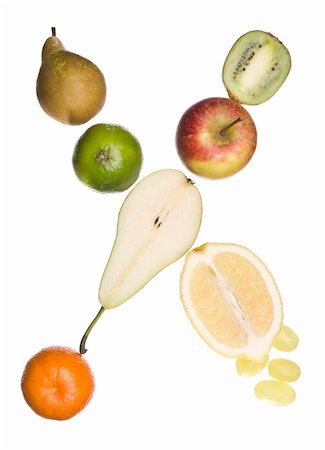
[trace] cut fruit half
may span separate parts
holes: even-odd
[[[120,210],[118,220],[116,238],[100,284],[99,293],[99,301],[106,310],[118,306],[130,298],[137,292],[152,278],[168,265],[176,261],[190,249],[194,242],[200,229],[202,214],[202,201],[201,196],[193,181],[188,178],[180,171],[173,169],[164,169],[149,174],[138,183],[127,196]]]
[[[264,102],[273,96],[281,86],[287,77],[291,67],[291,59],[288,49],[276,37],[269,33],[256,30],[247,33],[240,37],[235,43],[231,49],[224,63],[222,76],[224,84],[230,97],[240,103],[254,105],[259,104]]]
[[[262,261],[248,249],[239,245],[231,244],[207,243],[187,253],[180,279],[180,288],[181,298],[186,312],[194,327],[202,338],[216,351],[228,357],[245,357],[254,361],[262,361],[266,356],[276,335],[282,326],[283,316],[281,296],[272,275]]]

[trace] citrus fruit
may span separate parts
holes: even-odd
[[[62,420],[70,419],[82,410],[88,403],[92,397],[95,385],[93,376],[90,368],[88,364],[80,354],[69,348],[56,346],[45,348],[31,358],[27,363],[22,376],[21,386],[24,397],[27,403],[35,413],[47,419]]]
[[[72,160],[75,173],[80,180],[88,186],[98,191],[107,192],[117,192],[127,190],[137,179],[141,170],[142,160],[142,153],[140,145],[137,139],[126,129],[119,125],[107,124],[95,124],[87,130],[79,139],[75,147]]]
[[[203,339],[216,351],[228,357],[243,357],[255,361],[263,361],[268,353],[274,338],[281,328],[283,317],[281,297],[273,277],[265,265],[255,254],[245,247],[235,244],[206,243],[188,253],[186,257],[180,280],[180,288],[181,298],[186,312],[194,327]]]

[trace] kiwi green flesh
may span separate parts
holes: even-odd
[[[273,96],[282,85],[289,73],[291,66],[291,60],[289,52],[283,44],[275,37],[269,33],[256,30],[247,33],[240,37],[235,43],[231,49],[225,61],[223,68],[223,82],[227,90],[230,97],[243,104],[261,104]]]

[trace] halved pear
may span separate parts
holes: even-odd
[[[202,202],[200,193],[192,181],[181,172],[173,169],[164,169],[153,173],[141,180],[133,189],[126,198],[120,210],[118,219],[116,236],[110,256],[102,277],[99,289],[99,300],[102,306],[97,315],[86,331],[80,343],[80,354],[86,353],[85,342],[92,328],[104,311],[120,305],[137,293],[148,281],[164,268],[177,260],[187,252],[193,244],[199,231],[202,215]]]
[[[193,244],[199,231],[202,213],[202,203],[200,193],[191,181],[181,172],[170,168],[152,173],[135,186],[124,202],[119,213],[116,238],[106,267],[101,282],[99,290],[99,300],[106,310],[117,306],[126,301],[142,288],[148,281],[164,268],[184,255]]]

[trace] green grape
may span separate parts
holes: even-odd
[[[244,377],[252,376],[262,371],[263,369],[266,365],[269,359],[268,355],[266,355],[263,361],[259,362],[256,362],[243,357],[236,360],[236,369],[239,375],[243,376]]]
[[[273,380],[263,380],[258,383],[255,387],[255,396],[262,401],[278,406],[283,406],[287,405],[291,403],[295,400],[296,395],[294,389],[289,385],[281,381]]]
[[[271,360],[268,366],[268,371],[271,376],[281,381],[285,381],[290,382],[296,381],[300,376],[301,371],[298,365],[292,361],[287,359],[283,359],[279,358],[280,359],[275,359]]]
[[[293,350],[297,347],[299,340],[299,339],[296,333],[289,327],[285,325],[283,325],[280,331],[275,338],[273,342],[273,347],[274,347],[279,350],[288,352]]]

